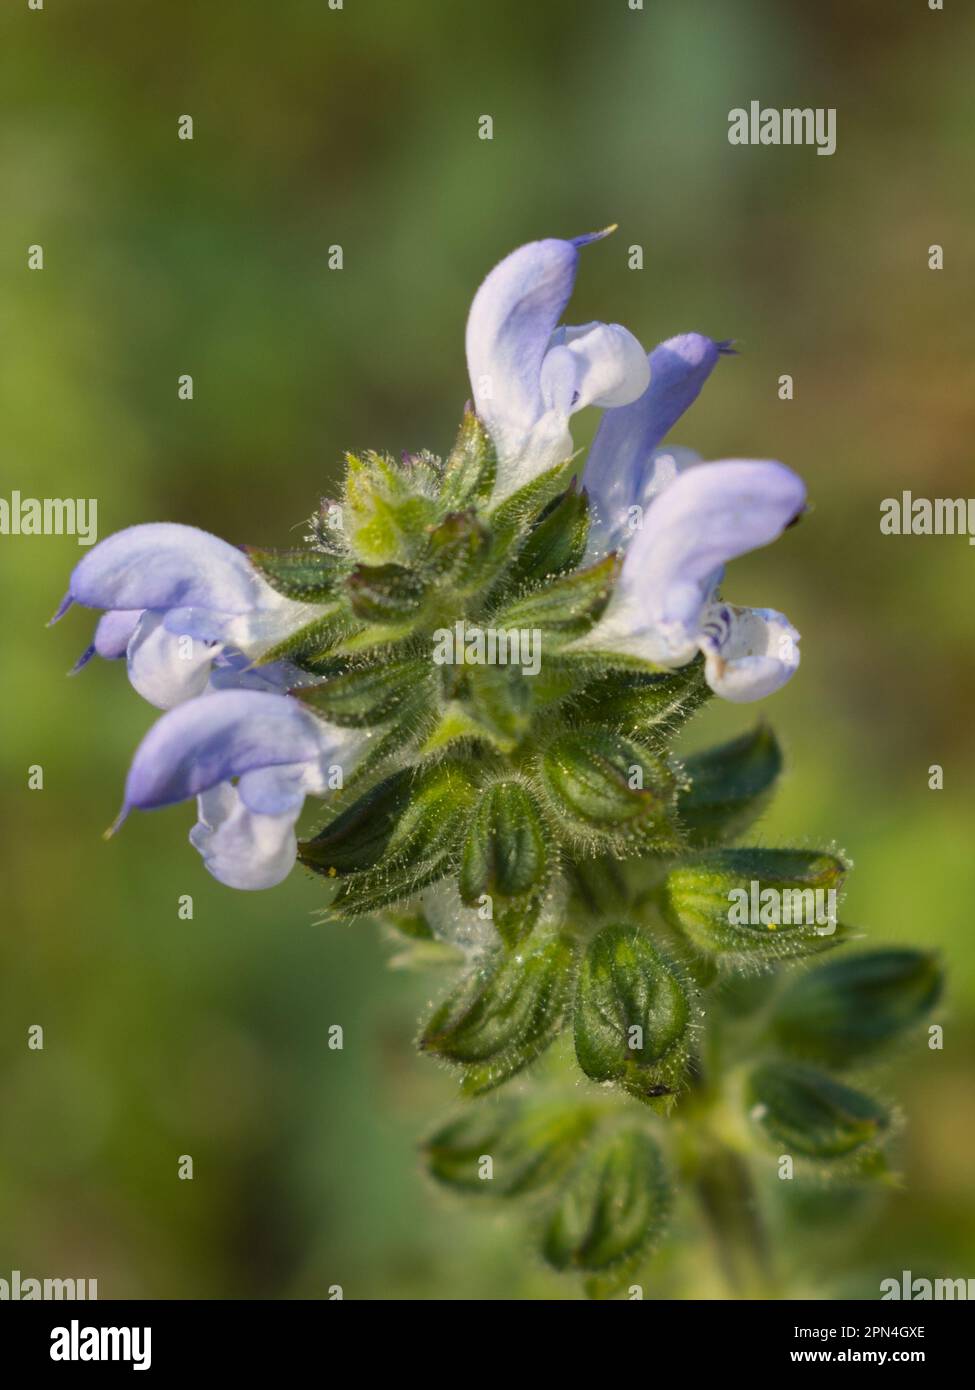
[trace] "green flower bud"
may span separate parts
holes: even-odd
[[[512,780],[494,783],[484,791],[474,811],[461,859],[459,888],[462,900],[475,907],[486,897],[501,900],[496,906],[503,906],[505,900],[525,900],[545,886],[548,866],[548,849],[541,814],[533,797],[522,783]]]
[[[865,1058],[918,1024],[939,999],[943,984],[943,972],[935,954],[903,947],[858,954],[820,966],[792,982],[777,1003],[772,1016],[772,1031],[779,1044],[804,1057],[841,1067]]]
[[[752,1117],[772,1140],[789,1152],[815,1158],[839,1158],[880,1140],[889,1128],[890,1116],[887,1110],[873,1099],[808,1066],[796,1063],[771,1062],[754,1069],[749,1079],[747,1093]]]
[[[668,819],[672,813],[675,790],[674,776],[664,762],[637,742],[602,728],[559,735],[546,747],[539,762],[542,779],[557,823],[584,838],[598,836],[613,842],[637,831],[670,844],[674,836]]]
[[[655,747],[678,730],[712,695],[703,676],[703,662],[696,661],[672,673],[662,674],[628,671],[606,671],[589,681],[573,700],[582,715],[637,738],[649,736]]]
[[[548,1263],[560,1270],[574,1268],[594,1272],[603,1271],[648,1250],[663,1226],[668,1211],[669,1195],[661,1154],[653,1140],[641,1129],[627,1127],[593,1146],[583,1157],[571,1175],[544,1229],[543,1253]]]
[[[735,740],[687,759],[685,769],[691,785],[681,793],[678,802],[680,817],[690,842],[695,845],[718,843],[736,838],[762,813],[770,799],[782,766],[781,752],[772,731],[766,726],[760,724],[756,729]]]
[[[589,945],[577,985],[574,1026],[576,1055],[583,1072],[598,1082],[618,1082],[630,1093],[642,1099],[672,1097],[686,1069],[690,1006],[687,991],[675,972],[659,954],[645,932],[631,926],[615,925],[602,929]]]
[[[516,668],[493,665],[467,667],[465,675],[465,694],[464,705],[477,725],[501,751],[510,751],[526,733],[530,724],[534,678],[525,676]]]
[[[315,872],[343,881],[331,905],[331,911],[350,917],[367,913],[406,899],[451,871],[456,863],[463,826],[477,792],[470,772],[455,762],[444,762],[416,775],[408,768],[377,784],[328,824],[312,839],[299,844],[299,859]]]
[[[334,596],[338,579],[338,564],[336,556],[323,550],[279,550],[245,547],[249,560],[276,591],[297,601],[323,603]]]
[[[442,1184],[464,1193],[510,1197],[521,1196],[551,1185],[567,1170],[595,1126],[595,1108],[559,1102],[531,1106],[512,1101],[469,1109],[439,1130],[423,1145],[430,1174]]]
[[[262,653],[255,663],[259,667],[286,659],[313,673],[319,673],[325,664],[331,670],[334,659],[333,654],[337,645],[355,626],[354,620],[342,608],[338,600],[323,609],[311,622],[296,630]]]
[[[311,839],[299,844],[299,859],[309,867],[330,877],[340,876],[375,867],[386,854],[394,831],[410,802],[413,779],[410,770],[403,770],[377,784],[339,814]]]
[[[546,507],[567,488],[573,469],[572,459],[568,459],[549,468],[500,502],[490,513],[492,544],[495,553],[506,556],[521,543],[541,517]]]
[[[836,922],[836,904],[847,866],[834,854],[781,849],[714,850],[670,871],[663,888],[662,905],[670,921],[682,930],[699,950],[728,958],[780,959],[814,953],[844,941],[849,933]]]
[[[428,543],[428,558],[439,577],[450,576],[456,581],[462,582],[476,575],[479,561],[483,556],[488,539],[487,531],[473,510],[449,512],[444,518],[430,533]]]
[[[425,538],[427,528],[436,518],[436,505],[414,487],[409,475],[390,458],[368,450],[361,456],[348,455],[343,506],[344,535],[355,556],[366,565],[379,566],[397,562],[408,563],[419,551]]]
[[[564,937],[551,937],[523,953],[498,955],[487,967],[466,979],[435,1011],[420,1037],[419,1047],[463,1068],[462,1091],[475,1096],[496,1087],[536,1059],[560,1032],[575,970],[574,946]]]

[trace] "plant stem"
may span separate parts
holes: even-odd
[[[742,1156],[709,1134],[700,1148],[694,1179],[695,1189],[716,1247],[719,1262],[731,1295],[736,1298],[775,1298],[769,1246],[748,1164]]]

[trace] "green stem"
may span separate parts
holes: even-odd
[[[695,1190],[705,1216],[730,1293],[735,1298],[775,1298],[769,1244],[748,1165],[742,1156],[712,1136],[708,1136],[700,1150],[694,1180]]]

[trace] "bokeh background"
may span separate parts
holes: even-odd
[[[804,634],[801,675],[764,707],[789,753],[789,775],[760,832],[768,843],[839,844],[855,858],[846,915],[878,941],[939,945],[951,970],[942,1053],[910,1052],[885,1083],[910,1118],[898,1154],[905,1182],[854,1231],[848,1223],[790,1242],[791,1288],[811,1296],[874,1296],[885,1275],[975,1276],[975,1024],[972,551],[963,537],[881,537],[878,504],[890,494],[967,497],[973,490],[972,254],[975,10],[952,0],[937,14],[921,0],[649,0],[640,12],[616,0],[352,0],[220,0],[46,0],[43,12],[6,0],[0,15],[0,450],[0,494],[98,497],[100,535],[151,518],[195,523],[235,541],[285,544],[331,481],[344,448],[446,448],[468,391],[461,343],[469,298],[489,266],[521,241],[620,223],[617,235],[586,252],[571,316],[623,321],[648,344],[689,328],[739,341],[674,437],[710,457],[777,456],[807,478],[816,510],[777,546],[734,566],[730,597],[784,609]],[[3,603],[0,1053],[0,1272],[98,1278],[100,1296],[289,1297],[457,1298],[578,1297],[531,1258],[517,1223],[444,1199],[421,1176],[415,1140],[451,1103],[451,1079],[411,1053],[411,1036],[437,981],[391,970],[377,931],[316,924],[319,886],[300,871],[275,892],[238,896],[209,879],[186,842],[190,808],[136,817],[106,845],[132,749],[154,718],[112,663],[64,678],[92,628],[83,610],[44,631],[81,551],[72,537],[0,538]],[[838,150],[730,147],[726,113],[755,99],[769,106],[837,107]],[[723,707],[695,723],[688,748],[747,727],[755,712]],[[683,1292],[711,1292],[707,1263],[684,1274]],[[44,244],[44,272],[26,270],[29,244]],[[177,1181],[178,1155],[194,1156],[194,1182]],[[27,1051],[27,1028],[44,1025],[44,1052]],[[929,244],[944,244],[945,270],[928,270]],[[330,1024],[345,1026],[345,1051],[327,1049]],[[795,376],[795,401],[777,399],[782,372]],[[189,372],[196,399],[177,400],[177,376]],[[177,140],[179,115],[194,116],[194,141]],[[494,117],[494,141],[476,138],[480,115]],[[26,788],[31,764],[44,766],[44,790]],[[177,919],[177,898],[193,896],[193,921]],[[331,244],[343,245],[344,269],[327,269]],[[644,247],[644,270],[628,269],[630,245]],[[944,766],[944,790],[928,789],[933,763]],[[578,416],[577,443],[596,426]]]

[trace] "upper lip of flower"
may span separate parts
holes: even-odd
[[[647,387],[650,372],[643,349],[627,330],[616,324],[592,323],[581,328],[557,327],[573,290],[580,247],[607,234],[603,232],[570,240],[550,239],[527,244],[514,251],[490,272],[472,301],[466,332],[467,357],[475,405],[494,441],[499,457],[499,499],[546,469],[571,457],[568,417],[586,404],[619,406],[639,397]]]

